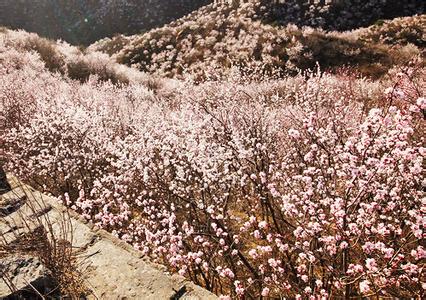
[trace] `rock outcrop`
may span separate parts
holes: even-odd
[[[152,263],[129,245],[119,240],[105,231],[94,227],[72,212],[67,212],[72,229],[72,247],[78,251],[78,267],[85,284],[90,291],[87,299],[213,299],[217,299],[214,295],[180,276],[167,273],[164,267]],[[23,184],[14,177],[8,176],[7,180],[12,190],[0,196],[0,234],[3,239],[3,246],[6,240],[11,246],[22,233],[23,224],[35,216],[51,220],[53,231],[59,234],[61,217],[66,209],[54,199],[42,194]],[[38,295],[31,292],[35,287],[40,293],[52,291],[52,280],[49,276],[49,272],[36,258],[26,255],[19,255],[2,252],[0,247],[0,299],[15,299],[18,292],[21,297],[31,298]],[[7,281],[2,279],[7,271],[9,275]],[[15,289],[15,293],[11,293],[11,284]],[[37,230],[28,234],[37,235]],[[22,232],[14,235],[13,230]],[[39,207],[35,212],[34,207]]]

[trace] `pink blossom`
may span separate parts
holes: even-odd
[[[259,222],[258,226],[260,227],[258,228],[265,229],[266,229],[268,225],[266,221],[261,221],[262,222]]]
[[[424,195],[423,162],[426,150],[422,145],[420,128],[424,120],[419,107],[424,107],[423,89],[415,86],[423,77],[412,81],[406,76],[391,79],[392,75],[378,81],[327,73],[313,73],[282,77],[259,82],[234,74],[235,79],[198,82],[159,79],[159,88],[154,89],[143,81],[120,85],[91,78],[84,82],[69,80],[66,73],[52,74],[38,56],[5,44],[0,35],[0,120],[3,126],[0,144],[6,158],[6,169],[36,187],[63,199],[66,204],[82,216],[131,244],[152,260],[166,266],[168,270],[204,282],[203,276],[209,278],[212,290],[229,292],[231,298],[261,298],[263,287],[270,289],[267,297],[276,294],[286,298],[303,297],[344,297],[344,285],[349,282],[354,293],[368,293],[376,285],[385,296],[403,287],[410,287],[406,292],[413,297],[420,292],[419,276],[425,254],[421,242],[424,237]],[[392,86],[392,103],[380,90],[383,85]],[[324,278],[333,278],[333,282],[323,284]],[[418,107],[415,112],[408,111],[410,105]]]
[[[361,281],[359,285],[360,287],[360,292],[362,293],[366,293],[370,291],[371,290],[370,286],[370,282],[367,280],[363,280],[365,281]]]
[[[421,97],[417,99],[416,103],[419,108],[420,106],[420,109],[425,110],[426,108],[426,99],[425,97]]]
[[[366,260],[366,264],[365,264],[367,269],[372,272],[377,272],[378,270],[377,264],[375,259],[373,258],[369,258],[367,259]]]
[[[298,131],[294,129],[290,129],[288,132],[288,133],[290,136],[291,137],[297,139],[301,136],[300,135],[299,131]]]
[[[264,287],[261,293],[261,294],[263,297],[267,297],[268,296],[270,292],[269,288],[265,287],[265,289]]]

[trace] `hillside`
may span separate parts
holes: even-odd
[[[230,65],[254,63],[267,70],[277,69],[283,72],[294,73],[301,69],[313,68],[318,61],[324,69],[335,69],[344,66],[356,67],[362,74],[370,76],[381,76],[394,65],[404,65],[417,56],[423,56],[426,22],[426,15],[415,16],[386,21],[368,28],[345,32],[326,31],[309,27],[298,27],[294,25],[281,26],[266,24],[259,18],[259,11],[265,8],[260,1],[251,1],[235,6],[224,4],[214,4],[206,6],[187,16],[160,28],[154,29],[144,34],[131,36],[118,36],[114,38],[102,40],[92,45],[89,49],[105,52],[113,56],[118,62],[133,66],[143,71],[170,77],[178,77],[186,73],[194,74],[199,77],[205,77],[207,72],[212,69],[227,69]],[[390,35],[386,40],[382,34],[381,29],[391,35],[394,26],[398,32],[399,40],[393,39]]]
[[[56,39],[60,38],[74,44],[88,44],[105,37],[111,37],[117,34],[134,34],[147,31],[166,24],[194,11],[203,6],[214,2],[228,4],[232,6],[241,5],[248,1],[208,0],[19,0],[2,0],[0,4],[0,26],[5,26],[14,29],[24,29],[28,31],[35,32],[45,37]],[[367,1],[351,0],[258,0],[261,2],[256,12],[255,18],[265,23],[285,26],[290,23],[300,26],[320,27],[326,30],[348,30],[371,25],[379,20],[425,13],[425,3],[420,0],[371,0]]]
[[[77,300],[94,293],[98,299],[202,299],[210,297],[225,300],[326,299],[425,299],[426,250],[425,246],[426,68],[426,15],[421,1],[368,0],[218,0],[202,6],[181,18],[176,16],[182,7],[169,1],[53,0],[34,1],[34,7],[7,0],[1,2],[24,10],[11,12],[11,21],[32,21],[37,29],[70,38],[61,28],[77,28],[70,31],[76,40],[90,41],[98,36],[107,36],[84,48],[23,30],[0,27],[0,195],[0,297],[38,294],[40,300],[58,296]],[[151,19],[167,22],[145,32],[110,36],[114,32],[129,33],[155,13],[172,17]],[[85,9],[84,26],[69,27],[77,21],[79,4]],[[47,11],[55,3],[70,10]],[[171,3],[167,8],[149,11],[162,3]],[[48,284],[35,292],[40,280]],[[18,183],[30,194],[21,195]],[[18,19],[34,13],[35,18]]]
[[[326,30],[335,30],[339,31],[355,29],[361,27],[366,27],[384,19],[392,19],[397,17],[410,16],[417,14],[424,14],[426,7],[425,2],[420,0],[406,0],[402,1],[398,0],[289,0],[279,1],[261,0],[263,8],[259,14],[264,21],[276,24],[285,25],[292,23],[301,26],[321,27]]]
[[[56,42],[42,37],[34,33],[30,33],[23,31],[15,31],[0,27],[0,50],[5,54],[9,48],[24,54],[33,53],[38,57],[41,64],[52,73],[58,73],[68,78],[84,82],[88,80],[90,76],[96,76],[99,81],[110,81],[115,84],[144,83],[146,86],[152,78],[146,74],[142,73],[135,69],[119,64],[106,54],[94,51],[89,52],[77,47],[61,41]],[[3,58],[3,61],[7,59]]]
[[[61,39],[74,44],[88,44],[104,37],[110,37],[117,33],[132,34],[142,32],[163,25],[183,16],[198,8],[212,1],[206,0],[19,0],[1,0],[0,5],[0,26],[5,26],[15,29],[23,29],[40,34],[42,36],[54,39]]]
[[[225,299],[264,299],[321,297],[352,298],[370,297],[424,298],[424,290],[419,278],[423,272],[426,253],[423,243],[424,184],[423,180],[426,77],[424,64],[419,60],[405,66],[394,65],[384,76],[375,79],[358,76],[357,69],[343,69],[334,73],[319,71],[269,77],[262,72],[252,77],[233,66],[215,80],[197,83],[154,77],[118,64],[105,54],[81,50],[63,43],[53,43],[30,33],[3,30],[0,36],[0,154],[5,170],[44,193],[51,195],[89,222],[130,244],[142,255]],[[148,299],[150,294],[132,296],[133,284],[120,271],[114,288],[130,299]],[[398,29],[395,35],[389,30],[387,40],[400,43],[405,38]],[[0,256],[16,246],[0,240]],[[100,273],[87,267],[87,275]],[[90,260],[96,260],[101,256],[90,253]],[[138,274],[142,266],[131,270]]]

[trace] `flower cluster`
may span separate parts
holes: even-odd
[[[37,53],[23,51],[0,44],[0,111],[2,150],[5,154],[7,170],[55,197],[95,224],[106,229],[160,263],[227,299],[292,298],[366,297],[370,296],[407,298],[420,296],[426,287],[423,281],[426,252],[424,245],[425,206],[424,157],[426,153],[423,139],[426,77],[422,68],[404,70],[392,76],[392,80],[372,81],[349,74],[308,73],[290,77],[247,80],[235,73],[230,81],[208,81],[197,84],[164,79],[160,88],[153,90],[138,82],[121,85],[99,81],[90,76],[84,83],[47,70]]]
[[[424,33],[423,33],[426,22],[426,15],[423,14],[419,16],[400,18],[394,18],[396,19],[380,22],[367,28],[363,28],[354,32],[359,32],[360,38],[364,39],[369,42],[382,42],[387,44],[398,45],[410,43],[423,48],[425,44],[423,37]]]
[[[0,40],[1,46],[24,52],[32,52],[37,53],[47,69],[53,72],[57,72],[76,80],[85,81],[92,75],[96,75],[100,81],[111,81],[114,83],[128,84],[133,82],[146,83],[150,80],[146,75],[136,70],[117,63],[106,54],[92,50],[90,51],[81,51],[78,47],[72,46],[65,42],[54,42],[44,38],[40,37],[36,34],[23,31],[14,31],[6,29],[0,32]]]

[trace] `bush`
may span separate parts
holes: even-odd
[[[45,64],[46,68],[53,72],[61,71],[63,72],[64,65],[65,63],[64,58],[57,50],[56,44],[46,39],[38,37],[35,37],[28,39],[26,47],[28,50],[32,50],[38,53]]]
[[[16,63],[16,67],[22,67],[25,60],[20,59],[19,56],[27,57],[30,52],[36,53],[40,58],[40,60],[48,70],[54,73],[57,72],[65,77],[83,82],[88,80],[91,75],[101,81],[110,81],[116,84],[128,84],[131,82],[148,83],[150,77],[134,69],[118,64],[111,58],[107,55],[93,50],[85,52],[78,48],[70,45],[64,42],[55,42],[42,38],[37,35],[23,31],[13,31],[7,30],[3,33],[0,33],[0,47],[5,48],[5,56],[8,56],[8,64],[12,61]],[[33,59],[30,63],[34,64],[37,59]],[[9,56],[13,52],[15,53]]]
[[[426,45],[426,39],[424,35],[424,29],[426,25],[426,15],[421,15],[419,16],[402,18],[398,18],[388,21],[384,21],[381,23],[370,27],[366,29],[362,29],[358,30],[362,39],[369,43],[374,42],[380,42],[393,45],[405,45],[410,43],[424,49]]]
[[[0,110],[1,116],[9,120],[5,129],[3,145],[8,170],[54,195],[97,225],[108,230],[152,258],[220,295],[236,298],[248,298],[369,297],[422,297],[423,289],[420,279],[426,253],[423,245],[422,200],[424,196],[422,176],[425,151],[422,142],[425,106],[424,69],[408,69],[389,74],[391,80],[374,81],[355,77],[349,72],[334,75],[327,73],[305,73],[294,77],[268,78],[260,81],[229,73],[230,80],[198,83],[163,80],[163,85],[155,96],[139,83],[120,86],[89,80],[83,83],[65,80],[41,70],[38,76],[30,76],[33,66],[25,64],[21,70],[6,64],[0,83],[2,87],[18,84],[23,93],[4,98],[30,108],[23,123],[14,123],[5,110]]]
[[[331,71],[344,66],[351,66],[358,69],[364,75],[376,78],[384,75],[395,65],[401,66],[421,54],[422,26],[424,17],[420,16],[392,21],[382,31],[376,32],[376,27],[350,32],[327,32],[317,28],[290,25],[279,27],[263,23],[256,15],[260,5],[260,1],[249,1],[235,9],[230,6],[208,6],[176,22],[140,35],[132,36],[125,39],[121,36],[94,44],[94,49],[110,53],[118,62],[136,67],[145,72],[169,77],[182,78],[189,74],[201,79],[206,77],[205,70],[212,65],[219,66],[224,73],[233,65],[249,65],[253,63],[262,65],[267,69],[281,69],[283,73],[294,74],[300,70],[313,69],[317,63]],[[412,41],[410,51],[402,47]],[[389,38],[379,38],[387,34]],[[118,51],[112,52],[115,47]],[[398,24],[393,28],[393,23]]]
[[[83,56],[77,57],[68,63],[67,68],[68,76],[72,79],[79,80],[83,82],[88,80],[91,75],[96,75],[100,81],[110,81],[115,84],[119,83],[124,84],[129,84],[129,79],[125,74],[121,74],[113,67],[117,67],[111,61],[108,56],[94,53],[94,54]]]

